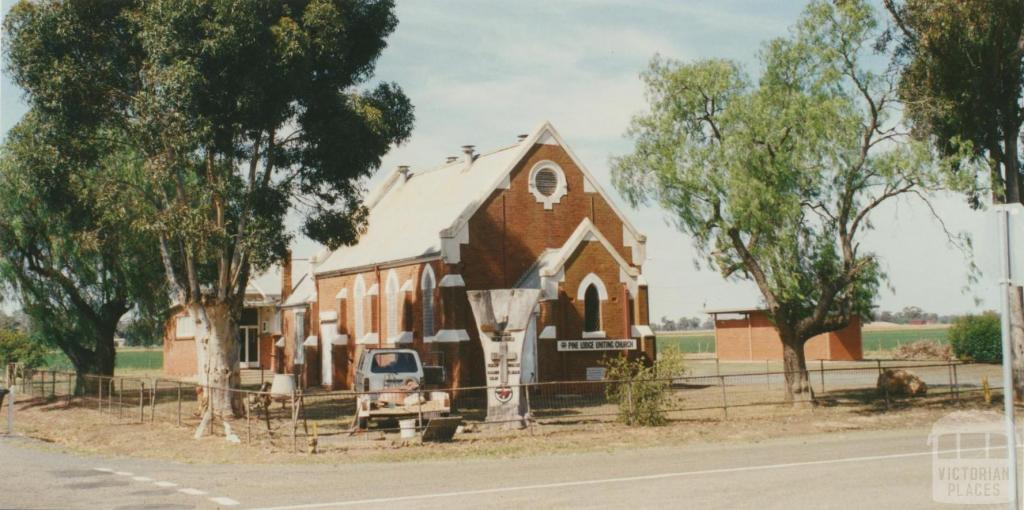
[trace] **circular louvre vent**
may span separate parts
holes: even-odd
[[[536,173],[534,184],[539,193],[546,197],[549,197],[554,194],[558,186],[558,177],[555,171],[549,168],[544,168]]]

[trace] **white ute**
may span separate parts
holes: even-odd
[[[356,428],[366,429],[371,419],[382,418],[392,419],[417,418],[422,423],[427,420],[449,415],[452,400],[447,392],[430,390],[428,386],[435,387],[443,383],[444,377],[442,367],[424,367],[417,352],[411,349],[383,348],[373,348],[363,351],[355,371],[356,399]]]

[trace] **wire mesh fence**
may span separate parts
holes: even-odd
[[[206,431],[211,434],[226,436],[240,442],[301,451],[310,448],[347,445],[383,440],[405,440],[410,432],[420,435],[431,419],[442,414],[462,417],[463,426],[477,430],[498,430],[514,426],[583,425],[612,422],[641,403],[633,400],[629,381],[579,381],[524,384],[519,387],[526,415],[516,422],[488,421],[488,399],[493,387],[463,387],[440,390],[392,389],[375,392],[331,391],[315,388],[277,396],[264,385],[250,385],[254,388],[225,390],[172,379],[85,375],[59,371],[23,369],[16,371],[15,381],[21,396],[56,401],[100,412],[114,422],[126,424],[166,424],[197,429],[203,420],[204,400],[211,392],[229,391],[235,415],[226,421],[215,415]],[[811,363],[807,375],[809,398],[819,405],[872,405],[881,408],[910,405],[914,399],[887,391],[877,383],[881,374],[908,370],[927,386],[927,396],[955,400],[987,388],[992,394],[1001,395],[1002,382],[999,365],[944,361],[916,362],[876,360],[856,363],[832,362]],[[714,372],[707,366],[691,367],[686,374],[660,380],[667,394],[659,406],[669,420],[726,419],[742,416],[751,409],[788,403],[785,372],[766,364],[763,371],[733,371],[715,363]],[[360,420],[360,408],[371,402],[379,412],[373,419]]]

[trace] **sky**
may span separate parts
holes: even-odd
[[[623,134],[632,116],[645,110],[645,101],[639,74],[655,54],[684,61],[710,57],[734,59],[756,73],[756,54],[764,40],[784,35],[805,4],[798,1],[774,2],[727,0],[705,1],[587,0],[488,2],[447,0],[432,2],[404,0],[396,7],[399,24],[377,66],[376,80],[398,82],[416,107],[416,123],[411,140],[387,154],[376,180],[399,164],[421,169],[439,165],[445,156],[461,154],[460,145],[473,144],[482,152],[514,143],[517,134],[529,132],[544,120],[551,121],[586,166],[639,230],[646,234],[648,259],[643,268],[650,286],[651,318],[700,316],[704,309],[760,304],[760,293],[748,282],[725,282],[717,272],[697,267],[698,256],[689,237],[670,226],[663,211],[653,207],[629,208],[610,184],[609,157],[628,153],[633,145]],[[938,314],[957,314],[995,308],[998,304],[996,230],[993,213],[972,211],[958,195],[935,196],[933,204],[949,231],[969,233],[974,243],[973,259],[983,273],[979,282],[969,285],[965,255],[949,244],[942,226],[920,200],[899,200],[884,205],[871,216],[876,229],[864,236],[864,247],[879,254],[890,282],[876,301],[881,310],[897,310],[913,305]],[[24,111],[21,94],[5,74],[0,82],[0,133],[5,133]],[[318,249],[311,241],[299,239],[294,249],[296,256],[307,256]],[[1,0],[6,10],[13,0]]]

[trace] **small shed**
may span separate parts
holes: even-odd
[[[764,309],[752,308],[725,309],[705,310],[713,318],[717,358],[721,360],[744,361],[783,360],[783,349],[779,333]],[[807,360],[850,361],[863,359],[861,322],[859,318],[854,318],[846,328],[812,337],[805,345],[805,356]]]

